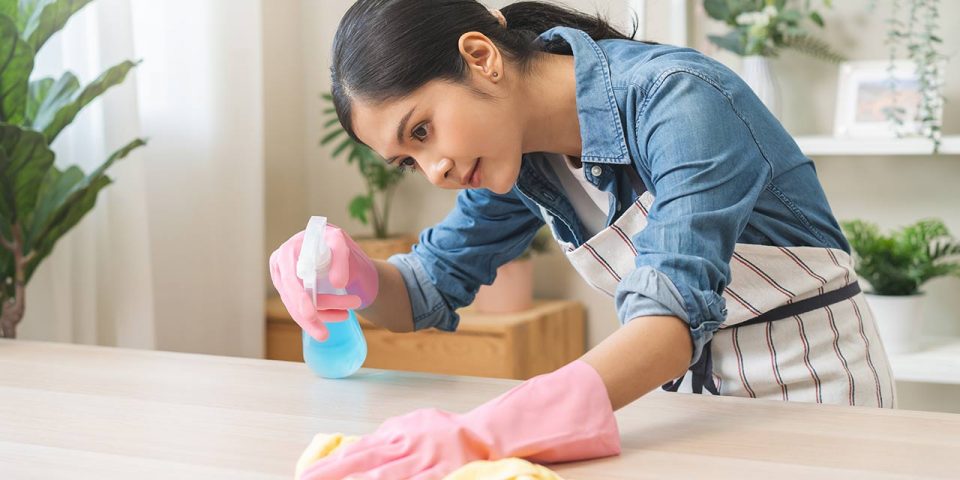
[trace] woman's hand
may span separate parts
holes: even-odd
[[[313,302],[296,273],[296,266],[304,238],[304,232],[297,233],[272,253],[269,262],[272,281],[289,313],[297,324],[317,340],[325,340],[329,334],[323,322],[344,321],[348,315],[346,310],[365,308],[373,302],[378,293],[378,273],[372,262],[348,235],[339,228],[328,224],[325,233],[325,240],[331,251],[329,281],[334,288],[345,288],[348,295],[317,294],[315,309]]]
[[[352,478],[375,479],[438,479],[473,460],[496,460],[509,457],[521,457],[536,462],[548,463],[589,459],[620,454],[620,440],[613,411],[603,383],[597,371],[587,363],[578,360],[552,373],[535,377],[494,399],[463,415],[432,409],[424,409],[386,420],[376,431],[320,460],[305,470],[301,478],[312,480]]]

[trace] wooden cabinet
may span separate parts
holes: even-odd
[[[538,300],[530,310],[509,314],[482,314],[472,311],[469,307],[461,310],[461,321],[457,332],[443,332],[434,329],[409,333],[394,333],[381,328],[361,318],[360,322],[368,345],[368,355],[363,367],[491,377],[524,379],[553,370],[577,358],[585,352],[585,319],[582,305],[574,301]],[[293,361],[302,361],[301,331],[288,315],[279,298],[272,297],[267,302],[266,358]]]

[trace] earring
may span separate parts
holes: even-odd
[[[492,75],[492,77],[497,78],[498,76],[498,72],[493,72]]]

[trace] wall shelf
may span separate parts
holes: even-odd
[[[919,351],[910,353],[890,355],[889,359],[895,380],[901,381],[960,385],[960,338],[952,338],[935,338],[927,339],[925,348]]]
[[[824,135],[822,136],[799,136],[794,138],[802,150],[807,156],[859,156],[922,155],[930,155],[932,151],[932,142],[924,138],[883,139],[883,138],[868,139],[856,138],[858,139],[836,137]],[[960,155],[960,135],[943,136],[940,148],[940,155]]]

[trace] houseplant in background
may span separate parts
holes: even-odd
[[[885,22],[888,28],[885,42],[889,49],[889,89],[896,94],[897,84],[894,74],[901,46],[905,48],[909,59],[915,66],[916,79],[921,93],[914,120],[920,128],[918,133],[930,139],[933,145],[933,153],[938,153],[941,140],[942,113],[944,102],[943,93],[944,73],[946,56],[940,53],[938,49],[943,40],[938,36],[939,22],[939,0],[890,0],[889,14]],[[894,105],[884,108],[884,114],[897,132],[904,123],[905,108]],[[901,18],[904,10],[908,13],[906,22]],[[876,8],[876,0],[871,0],[870,9]]]
[[[496,277],[491,285],[485,285],[481,286],[472,304],[473,308],[479,313],[510,313],[526,310],[532,305],[533,297],[533,268],[532,255],[547,252],[552,241],[552,237],[547,227],[542,227],[534,237],[529,247],[520,256],[498,268]]]
[[[346,156],[347,162],[356,166],[365,183],[365,190],[353,198],[348,207],[350,216],[366,225],[371,225],[373,229],[373,237],[356,237],[357,244],[372,258],[385,259],[393,254],[407,252],[417,240],[416,236],[409,234],[391,235],[388,228],[391,204],[396,187],[403,178],[403,171],[397,168],[388,167],[380,156],[364,145],[353,140],[343,129],[336,115],[331,94],[325,93],[321,96],[327,104],[323,112],[325,117],[324,129],[326,129],[320,145],[334,145],[332,157]]]
[[[768,59],[777,56],[782,49],[793,49],[833,63],[842,62],[845,58],[808,31],[810,23],[822,28],[825,24],[820,13],[810,7],[810,1],[764,0],[704,0],[703,5],[707,15],[726,24],[733,29],[724,35],[708,35],[709,40],[716,45],[743,57],[743,78],[772,113],[780,117],[780,100],[779,87]],[[831,0],[822,0],[826,9],[831,7]]]
[[[923,284],[932,279],[943,276],[960,274],[960,263],[956,256],[960,254],[960,243],[952,237],[941,220],[927,219],[895,231],[889,235],[882,234],[876,224],[858,220],[843,222],[842,226],[854,252],[856,270],[859,276],[870,284],[873,291],[866,296],[888,353],[902,353],[912,351],[919,347],[922,329],[921,302],[923,294],[920,289]]]
[[[74,165],[62,170],[54,165],[55,154],[49,147],[62,130],[73,122],[79,111],[111,87],[120,83],[137,63],[125,61],[110,68],[82,89],[76,76],[68,71],[57,79],[49,77],[30,80],[36,54],[50,37],[61,29],[72,15],[88,4],[91,0],[55,1],[30,1],[0,0],[0,72],[0,313],[0,337],[15,338],[17,326],[24,314],[26,286],[42,260],[48,256],[59,239],[74,226],[94,207],[99,191],[112,182],[105,172],[111,165],[145,143],[141,138],[133,140],[109,156],[101,166],[87,175]]]

